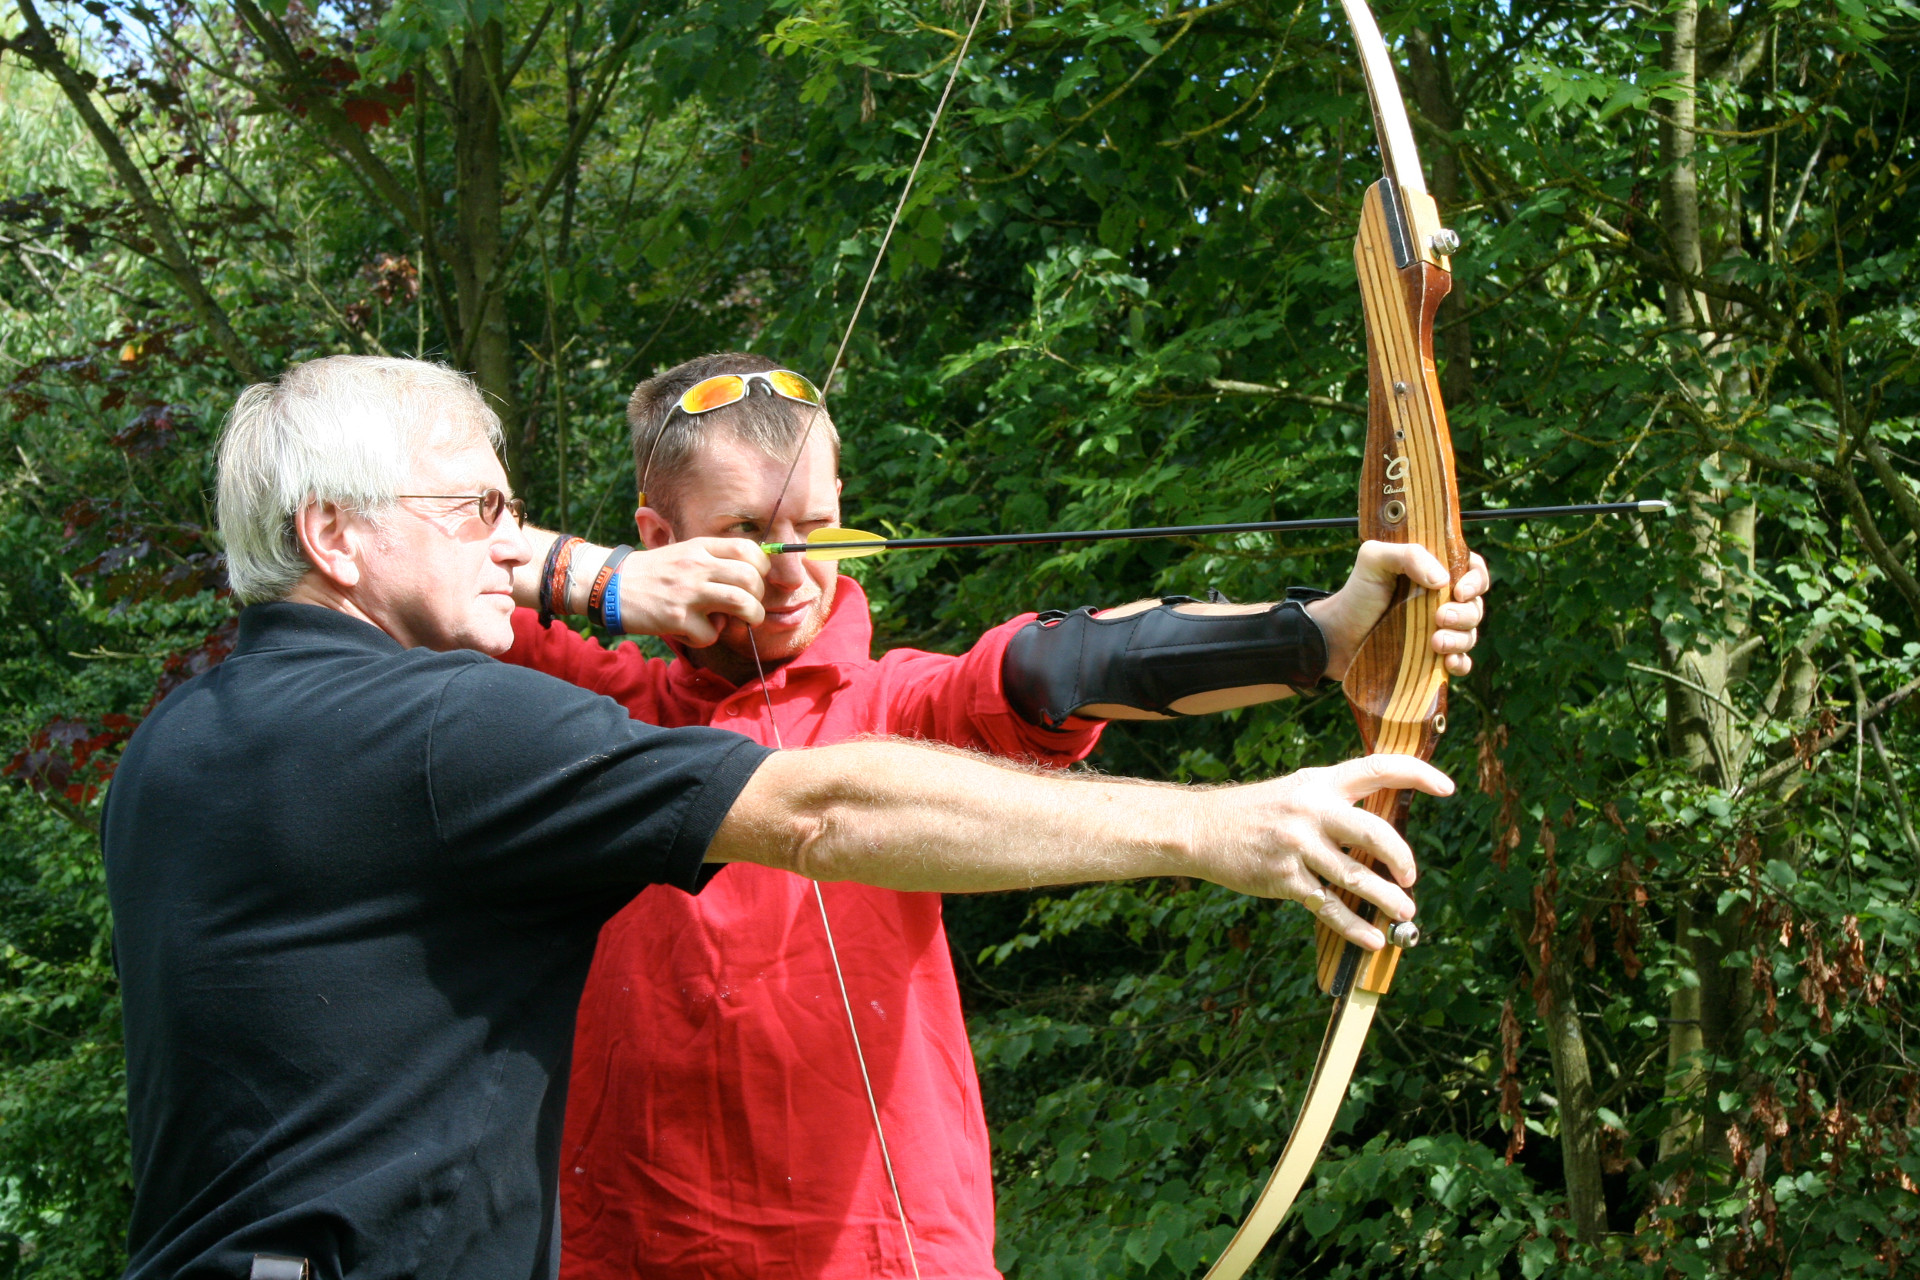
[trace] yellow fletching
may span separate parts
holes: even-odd
[[[886,550],[884,535],[843,527],[828,527],[814,530],[808,533],[806,559],[813,561],[835,561],[874,555]],[[848,546],[839,544],[867,544]]]

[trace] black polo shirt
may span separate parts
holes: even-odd
[[[705,849],[741,789],[769,751],[731,732],[650,727],[607,698],[473,652],[408,651],[375,627],[321,607],[278,602],[245,610],[232,657],[169,695],[132,737],[109,793],[102,835],[124,1005],[136,1201],[130,1229],[131,1277],[245,1277],[255,1252],[308,1256],[316,1277],[535,1280],[558,1270],[557,1162],[576,1006],[600,925],[651,882],[698,891]]]

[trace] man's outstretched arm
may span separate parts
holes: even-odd
[[[1325,886],[1349,889],[1380,908],[1388,920],[1411,920],[1415,907],[1405,891],[1416,879],[1413,853],[1390,824],[1356,805],[1374,791],[1387,787],[1450,795],[1453,784],[1434,767],[1407,756],[1376,755],[1252,785],[1198,788],[1024,769],[972,754],[894,741],[875,741],[776,753],[764,762],[735,801],[708,850],[708,861],[751,861],[826,881],[850,880],[907,891],[978,892],[1166,875],[1199,877],[1251,895],[1301,901],[1342,934],[1370,950],[1383,946],[1382,932],[1347,909]],[[1366,868],[1360,857],[1375,859],[1392,874],[1390,880]]]
[[[1402,577],[1427,591],[1447,585],[1447,570],[1419,544],[1363,543],[1348,581],[1333,595],[1280,605],[1142,601],[1096,612],[1045,618],[1018,633],[1008,648],[1002,674],[1011,703],[1030,722],[1059,726],[1070,715],[1088,719],[1150,720],[1215,713],[1286,697],[1325,678],[1341,679],[1358,647],[1385,610]],[[1437,612],[1432,646],[1453,676],[1467,675],[1491,575],[1478,555]]]

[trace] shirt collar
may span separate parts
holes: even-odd
[[[386,655],[403,652],[404,646],[373,624],[332,609],[307,603],[280,601],[248,606],[241,611],[234,655],[297,648],[345,648]]]

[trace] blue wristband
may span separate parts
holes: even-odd
[[[624,634],[622,624],[620,604],[621,575],[617,570],[609,580],[605,591],[601,620],[605,629],[611,634],[617,636]]]
[[[587,612],[590,623],[602,626],[615,637],[622,635],[619,604],[620,578],[619,570],[634,548],[623,544],[613,549],[595,577],[588,595]]]

